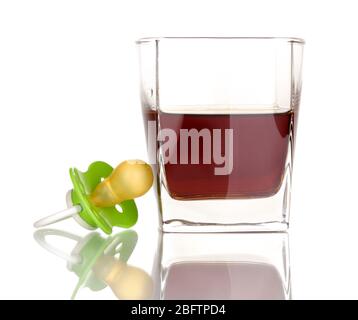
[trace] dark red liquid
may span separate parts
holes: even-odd
[[[222,129],[222,135],[221,144],[224,145],[224,129],[233,129],[233,171],[228,175],[214,175],[214,169],[219,166],[213,161],[209,164],[203,164],[203,156],[202,145],[200,145],[199,164],[179,164],[168,163],[164,165],[167,188],[170,195],[177,199],[237,198],[266,197],[275,194],[279,189],[285,173],[285,164],[288,153],[293,120],[293,115],[291,111],[286,113],[211,115],[213,114],[172,114],[160,112],[157,116],[162,129],[169,128],[175,131],[177,135],[177,150],[178,160],[180,156],[180,129],[194,129],[200,130],[206,128],[213,134],[213,129]],[[188,159],[191,159],[190,147],[188,151]],[[224,147],[221,152],[224,153]]]

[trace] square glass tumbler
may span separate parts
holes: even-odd
[[[159,205],[160,225],[165,232],[279,231],[287,229],[289,221],[291,178],[301,86],[301,69],[304,40],[296,38],[145,38],[137,41],[140,57],[141,87],[141,100],[149,158],[156,176],[155,189]]]

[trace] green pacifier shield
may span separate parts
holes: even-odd
[[[97,227],[104,231],[105,233],[110,234],[113,226],[128,228],[133,226],[137,222],[138,214],[137,208],[134,200],[126,200],[119,204],[122,210],[122,212],[115,207],[100,208],[95,206],[90,202],[89,197],[95,188],[103,179],[108,177],[114,169],[107,163],[98,161],[91,164],[86,172],[82,172],[75,168],[71,168],[69,173],[73,184],[73,189],[71,195],[73,205],[80,205],[82,209],[79,214],[82,219],[92,227]]]

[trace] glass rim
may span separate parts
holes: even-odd
[[[267,40],[284,42],[291,43],[295,43],[303,45],[305,44],[305,40],[303,38],[293,37],[229,37],[231,36],[225,37],[221,37],[210,36],[206,37],[147,37],[139,38],[135,43],[138,45],[151,42],[167,40]]]

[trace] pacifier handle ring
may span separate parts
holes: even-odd
[[[81,262],[81,260],[80,256],[78,256],[70,255],[59,249],[53,246],[46,241],[46,236],[50,235],[63,237],[76,241],[77,243],[81,241],[81,237],[71,233],[64,231],[53,229],[41,229],[43,230],[39,230],[34,233],[34,238],[38,243],[39,245],[48,251],[65,260],[69,263],[74,264]]]
[[[72,207],[61,211],[54,214],[50,215],[35,222],[34,225],[35,228],[38,228],[50,225],[55,223],[69,218],[77,215],[82,209],[80,205],[76,205]]]

